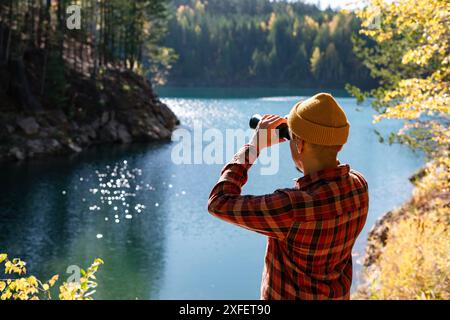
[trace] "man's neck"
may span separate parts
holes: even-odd
[[[331,159],[333,160],[317,162],[316,161],[309,163],[304,163],[304,175],[309,175],[322,170],[329,169],[337,168],[338,167],[338,163],[337,159]]]

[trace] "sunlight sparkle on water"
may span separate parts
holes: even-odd
[[[135,204],[132,200],[142,193],[156,190],[156,188],[142,178],[142,170],[138,168],[130,168],[127,159],[114,164],[106,165],[103,170],[95,170],[91,178],[91,182],[88,190],[92,198],[82,198],[82,202],[88,203],[87,209],[91,212],[101,211],[103,215],[101,219],[105,222],[111,220],[118,224],[124,219],[129,220],[133,219],[137,215],[143,213],[146,208],[144,204],[139,203]],[[166,181],[160,183],[170,189],[175,188],[173,184]],[[79,177],[80,185],[89,182],[88,177]],[[186,191],[178,191],[175,196],[185,195]],[[154,202],[155,208],[160,206],[160,202]],[[95,236],[99,239],[104,235],[99,233]],[[66,195],[67,191],[62,189],[62,194]],[[172,174],[170,178],[175,178],[176,174]]]
[[[125,160],[121,162],[111,165],[107,165],[105,173],[98,170],[95,171],[98,182],[98,188],[92,188],[88,190],[94,195],[98,194],[100,202],[103,203],[107,202],[108,208],[112,208],[113,211],[119,211],[118,203],[124,207],[129,207],[129,199],[136,197],[136,193],[132,192],[128,192],[132,189],[137,191],[143,188],[137,183],[137,177],[142,175],[142,170],[137,168],[131,169],[127,166],[129,161]],[[115,222],[120,223],[119,215],[115,214]],[[97,206],[90,206],[89,209],[93,210],[97,209]]]

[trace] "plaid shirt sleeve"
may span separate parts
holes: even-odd
[[[213,215],[223,220],[264,235],[282,240],[286,237],[293,223],[293,210],[290,198],[287,190],[280,189],[271,194],[257,196],[249,195],[241,196],[241,190],[247,181],[247,172],[258,155],[255,146],[245,145],[234,157],[232,161],[223,168],[220,179],[211,192],[208,203],[208,211]]]

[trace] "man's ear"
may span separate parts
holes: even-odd
[[[297,139],[296,141],[296,145],[297,151],[299,155],[301,154],[304,148],[305,141],[301,139]]]

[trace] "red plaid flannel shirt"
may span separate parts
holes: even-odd
[[[336,168],[323,170],[303,177],[297,180],[294,188],[278,189],[274,193],[260,196],[241,195],[241,189],[247,180],[247,172],[254,161],[249,161],[249,155],[257,153],[253,146],[245,145],[235,156],[233,160],[223,168],[220,179],[211,192],[207,208],[211,214],[223,220],[262,234],[268,236],[268,240],[261,289],[261,299],[348,299],[352,280],[352,248],[357,237],[364,225],[368,211],[368,185],[361,174],[350,169],[348,165],[340,165]]]

